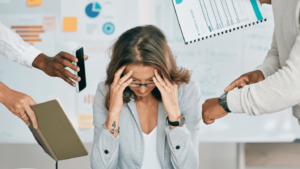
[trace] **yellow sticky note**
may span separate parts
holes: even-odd
[[[63,20],[63,30],[64,32],[77,31],[77,17],[64,17]]]
[[[27,0],[27,5],[29,6],[33,6],[42,5],[42,0]]]
[[[79,114],[79,128],[93,128],[93,114]]]

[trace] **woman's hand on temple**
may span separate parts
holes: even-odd
[[[114,80],[110,87],[110,98],[109,113],[106,120],[105,125],[106,123],[106,127],[114,137],[118,137],[118,132],[115,132],[118,130],[119,126],[119,119],[123,106],[123,93],[126,87],[132,82],[132,78],[130,78],[133,72],[131,69],[126,75],[124,75],[121,79],[120,77],[125,69],[126,66],[123,66],[116,72],[114,76]]]
[[[132,78],[130,78],[133,72],[131,69],[126,75],[124,75],[121,79],[120,77],[125,69],[126,66],[123,66],[116,72],[114,76],[114,80],[110,87],[110,98],[109,113],[117,114],[121,113],[123,105],[123,93],[126,87],[132,82]]]
[[[181,114],[178,103],[178,85],[170,82],[163,76],[164,79],[163,80],[159,74],[158,74],[157,70],[154,70],[155,77],[153,77],[153,80],[155,84],[159,90],[161,94],[164,106],[168,114],[170,122],[171,121],[177,121]]]

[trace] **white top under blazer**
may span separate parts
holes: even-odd
[[[157,127],[155,127],[148,135],[143,132],[144,144],[144,152],[143,161],[141,169],[161,169],[161,167],[158,156],[157,149]]]

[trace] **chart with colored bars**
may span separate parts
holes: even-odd
[[[15,30],[16,33],[19,34],[22,39],[27,42],[33,45],[34,42],[40,42],[43,40],[40,38],[40,34],[45,32],[42,25],[30,25],[26,26],[11,26],[11,29]]]
[[[246,8],[245,7],[245,1],[239,0],[199,0],[199,4],[205,21],[205,23],[208,28],[210,32],[230,26],[241,23],[242,22],[249,21],[249,19]],[[252,4],[254,8],[255,8],[255,4]],[[262,16],[261,19],[257,19],[262,20]]]
[[[94,95],[90,94],[88,94],[84,96],[84,103],[87,104],[93,104],[94,100]]]

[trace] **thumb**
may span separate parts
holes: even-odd
[[[88,57],[87,55],[84,55],[84,59],[85,61],[89,58]]]

